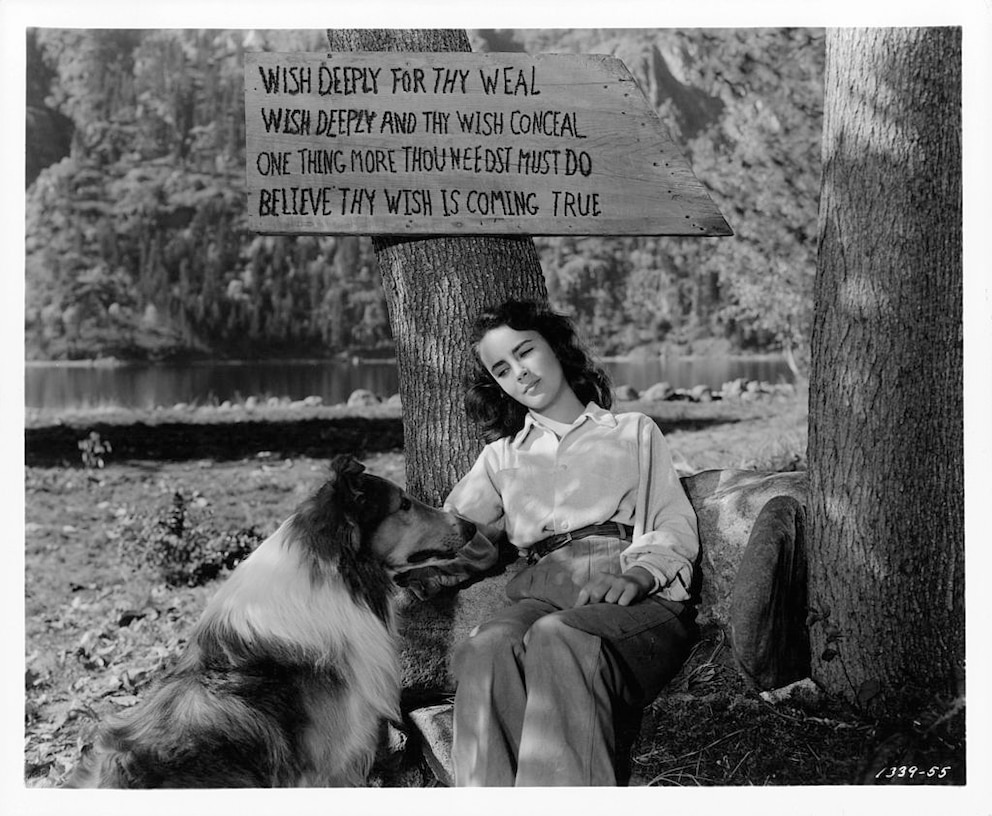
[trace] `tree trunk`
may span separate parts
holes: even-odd
[[[827,37],[823,164],[810,388],[810,631],[815,677],[829,689],[874,714],[898,717],[936,696],[954,692],[964,660],[964,562],[961,127],[961,31],[955,28],[832,30]]]
[[[466,418],[462,402],[464,380],[472,360],[466,330],[474,315],[484,308],[512,297],[546,301],[547,294],[537,253],[531,239],[491,237],[443,238],[429,239],[375,238],[374,243],[396,347],[403,415],[407,483],[410,493],[431,504],[440,504],[456,480],[468,470],[481,448],[480,438]],[[330,30],[326,33],[331,51],[470,51],[469,41],[465,32],[448,30]]]

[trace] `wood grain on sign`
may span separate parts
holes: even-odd
[[[725,236],[733,233],[622,62],[608,56],[445,53],[250,53],[245,56],[248,202],[251,229],[266,233],[380,234],[663,235]]]

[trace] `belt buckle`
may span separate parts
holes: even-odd
[[[571,530],[570,532],[565,533],[563,538],[558,542],[556,542],[556,548],[569,544],[573,539]]]

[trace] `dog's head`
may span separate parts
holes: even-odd
[[[339,456],[332,461],[329,478],[319,490],[299,508],[292,522],[298,538],[302,538],[314,557],[313,568],[318,573],[332,563],[346,579],[374,580],[376,570],[388,579],[407,569],[441,563],[450,559],[475,535],[476,529],[472,523],[418,501],[392,482],[365,472],[365,467],[352,456]]]

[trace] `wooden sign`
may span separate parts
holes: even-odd
[[[733,234],[621,60],[605,56],[445,53],[269,53],[245,54],[248,200],[250,228],[263,233],[383,234],[670,235],[720,236]]]

